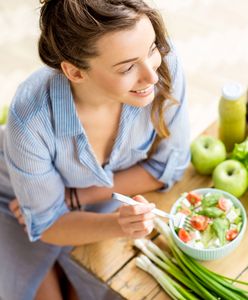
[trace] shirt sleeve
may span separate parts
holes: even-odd
[[[173,87],[173,96],[179,103],[172,106],[165,113],[165,120],[170,132],[170,136],[167,138],[162,140],[156,152],[148,160],[141,162],[141,166],[145,168],[153,177],[164,183],[164,187],[160,191],[166,191],[177,181],[181,178],[190,161],[190,129],[187,107],[187,101],[185,91],[185,80],[181,64],[174,50],[168,55],[167,60],[172,79]]]
[[[8,168],[12,185],[16,196],[19,202],[25,221],[29,238],[32,242],[38,240],[44,231],[49,227],[62,215],[69,211],[65,203],[65,198],[64,185],[61,177],[54,167],[48,147],[34,121],[29,123],[21,120],[16,114],[12,106],[10,110],[8,124],[7,123],[4,145],[5,158]]]

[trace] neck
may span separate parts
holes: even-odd
[[[98,96],[88,89],[83,89],[85,88],[81,85],[71,82],[71,87],[73,98],[74,98],[74,102],[77,107],[77,108],[82,109],[94,110],[94,111],[118,106],[118,108],[121,104],[117,102],[113,101],[109,101]]]

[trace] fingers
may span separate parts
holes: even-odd
[[[25,225],[25,220],[23,216],[23,214],[21,210],[17,199],[12,200],[9,204],[9,208],[17,220],[20,225]]]
[[[152,220],[148,220],[141,222],[130,223],[126,225],[126,229],[130,231],[130,233],[132,233],[138,231],[143,231],[152,227],[153,227],[153,220],[151,219]]]
[[[156,206],[152,203],[150,203],[143,197],[139,195],[132,198],[141,203],[133,206],[127,205],[121,206],[119,210],[119,217],[118,221],[124,233],[128,236],[134,238],[138,238],[143,237],[151,233],[154,227],[153,220],[155,216],[152,212],[152,209]]]
[[[18,208],[19,208],[19,204],[17,200],[18,199],[13,199],[15,200],[10,201],[9,205],[9,209],[13,212],[14,211]]]
[[[131,237],[134,239],[142,238],[150,234],[153,230],[154,226],[151,228],[149,228],[145,230],[141,231],[137,231],[133,233]]]
[[[142,204],[132,205],[134,206],[129,205],[125,205],[120,207],[120,211],[121,215],[126,217],[129,216],[137,215],[142,214],[149,213],[155,206],[154,204],[146,203]]]
[[[134,215],[133,217],[133,215],[125,217],[122,217],[120,221],[121,223],[122,221],[123,225],[130,223],[141,222],[149,220],[153,220],[154,218],[154,214],[150,212],[149,212],[145,214]]]
[[[134,200],[142,203],[149,203],[144,197],[140,195],[137,195],[133,197]]]
[[[19,224],[22,225],[26,225],[24,217],[21,215],[18,219]]]
[[[20,208],[18,208],[14,210],[13,213],[14,215],[17,219],[21,217],[22,216],[22,212],[21,212]]]
[[[17,219],[18,218],[22,215],[18,201],[15,199],[16,200],[12,200],[9,204],[9,207],[11,211]]]
[[[128,237],[135,238],[139,238],[144,237],[152,232],[152,231],[154,227],[153,220],[148,220],[143,222],[139,222],[128,224],[127,223],[123,229],[123,230],[127,235]]]
[[[25,225],[25,219],[24,219],[22,211],[18,208],[19,209],[16,209],[13,213],[17,220],[18,220],[19,224],[24,225]]]

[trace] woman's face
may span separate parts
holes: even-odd
[[[124,103],[135,106],[144,107],[153,101],[154,97],[154,86],[158,80],[158,76],[156,72],[161,63],[161,56],[155,44],[155,33],[152,25],[148,17],[144,16],[137,23],[135,27],[129,30],[118,31],[107,35],[101,38],[97,43],[97,47],[100,53],[100,55],[90,60],[90,70],[86,72],[82,87],[84,91],[90,91],[90,97],[97,99],[101,99],[102,104],[106,101]]]

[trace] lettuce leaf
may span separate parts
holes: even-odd
[[[242,162],[248,171],[248,137],[245,141],[239,144],[235,144],[234,148],[231,154],[231,158],[239,161]]]
[[[212,225],[214,230],[220,241],[221,245],[224,245],[226,243],[226,239],[225,235],[226,231],[229,227],[229,223],[227,219],[216,218],[213,222],[213,224]]]
[[[212,194],[207,194],[203,196],[202,202],[202,206],[204,207],[208,207],[216,205],[221,197],[223,197],[223,195],[219,193],[210,193]]]

